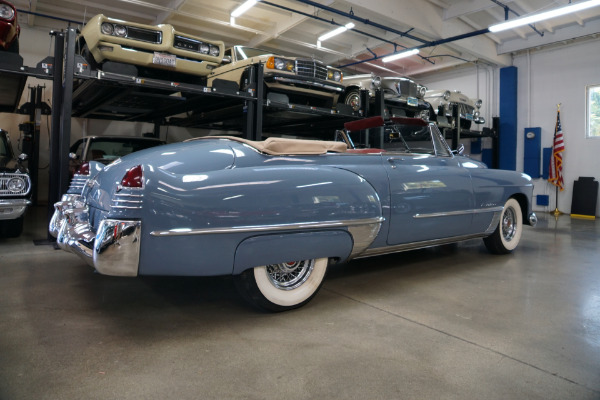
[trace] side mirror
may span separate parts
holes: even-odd
[[[222,63],[225,64],[229,64],[233,61],[232,60],[231,56],[224,56],[222,60]]]
[[[18,158],[19,161],[22,162],[26,161],[28,159],[28,155],[24,153],[23,153],[19,155]]]
[[[458,155],[462,156],[464,152],[465,148],[464,144],[460,143],[462,144],[459,144],[457,149],[456,150],[452,150],[452,152],[454,155]]]
[[[69,159],[74,160],[78,160],[79,157],[74,153],[70,152],[72,153],[69,153]]]

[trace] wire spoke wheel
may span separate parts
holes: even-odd
[[[266,272],[273,285],[278,288],[284,290],[292,290],[300,286],[308,279],[314,268],[315,260],[307,260],[276,264],[266,266]]]
[[[500,216],[500,221],[494,232],[489,236],[483,239],[486,246],[489,251],[494,254],[507,254],[516,248],[520,241],[522,233],[523,219],[521,207],[518,201],[511,197],[505,204]]]
[[[260,308],[270,311],[284,311],[300,307],[312,299],[321,287],[325,276],[328,264],[328,258],[304,260],[261,266],[246,270],[236,278],[235,283],[242,297]]]

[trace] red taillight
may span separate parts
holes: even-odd
[[[138,165],[128,170],[123,178],[121,182],[121,186],[125,187],[134,188],[142,188],[143,184],[143,173],[142,166]]]
[[[81,164],[75,173],[79,175],[90,175],[90,166],[88,162]]]

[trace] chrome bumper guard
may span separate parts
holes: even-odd
[[[531,212],[528,216],[528,221],[530,226],[535,227],[537,223],[538,219],[537,220],[537,215],[533,212]]]
[[[141,221],[135,221],[108,219],[102,220],[96,232],[93,232],[89,223],[89,214],[88,207],[79,200],[79,195],[77,198],[59,202],[55,204],[55,212],[51,220],[49,228],[50,233],[57,238],[57,243],[60,248],[77,255],[102,274],[116,276],[137,276],[138,272],[141,234]]]

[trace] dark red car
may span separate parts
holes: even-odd
[[[17,9],[11,4],[6,1],[0,0],[0,49],[3,50],[18,53],[19,51],[19,41],[20,27],[17,20]]]

